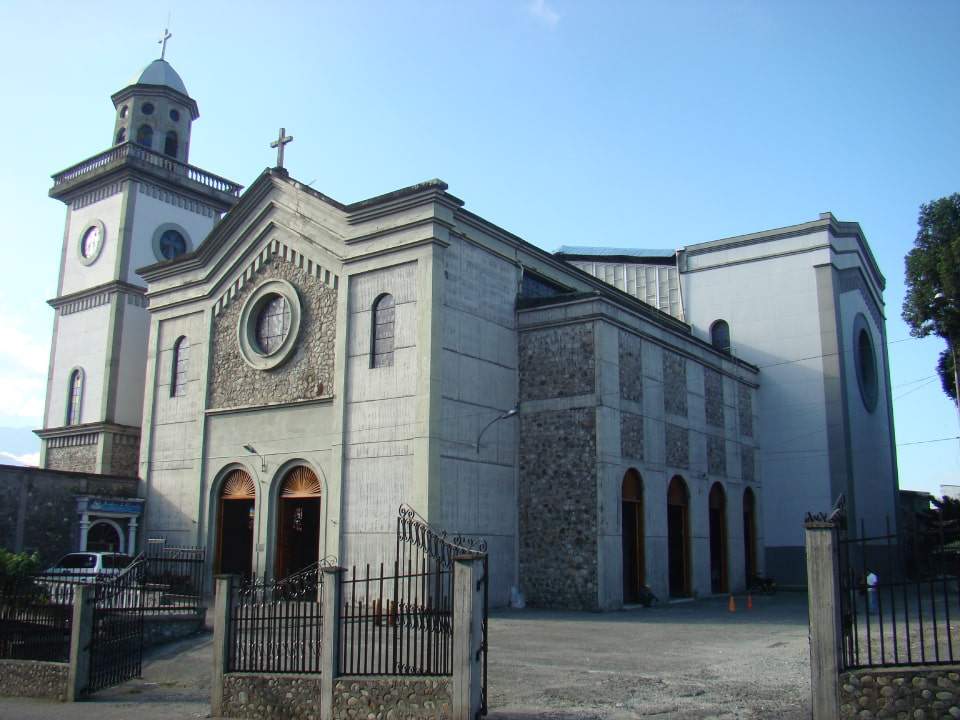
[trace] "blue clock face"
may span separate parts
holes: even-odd
[[[185,253],[187,249],[186,241],[182,234],[176,230],[171,229],[164,232],[161,236],[159,242],[159,246],[160,252],[165,259],[169,260]]]

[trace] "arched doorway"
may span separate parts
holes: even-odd
[[[279,493],[277,508],[277,550],[275,574],[277,578],[287,577],[316,562],[319,558],[321,494],[321,484],[312,470],[302,465],[292,469],[285,477]]]
[[[114,524],[102,520],[93,523],[88,530],[87,535],[86,550],[93,552],[123,552],[123,543],[121,534]]]
[[[220,494],[219,505],[216,572],[224,574],[235,574],[249,578],[252,573],[252,562],[256,493],[253,480],[245,471],[237,469],[230,472],[224,480]]]
[[[721,484],[718,482],[713,484],[709,496],[710,565],[711,575],[711,593],[722,593],[727,591],[727,557],[726,540],[727,536],[726,519],[726,499],[724,490]]]
[[[681,477],[675,476],[670,482],[667,495],[668,572],[669,578],[669,592],[671,597],[684,597],[690,595],[689,540],[689,497],[686,485]]]
[[[641,589],[645,584],[644,544],[643,494],[642,481],[638,472],[634,469],[629,469],[624,476],[622,484],[622,545],[623,567],[623,603],[628,604],[640,603],[642,595]]]
[[[755,497],[753,491],[748,487],[743,494],[743,530],[744,538],[745,578],[748,589],[753,578],[757,575],[756,556],[756,532],[755,509]]]

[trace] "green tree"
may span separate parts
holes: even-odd
[[[905,257],[905,282],[907,290],[902,309],[902,316],[914,337],[925,337],[932,334],[943,338],[948,344],[947,350],[941,353],[937,367],[945,393],[956,399],[954,368],[954,352],[960,350],[957,346],[960,341],[960,194],[955,194],[921,205],[918,222],[919,226],[913,249]]]

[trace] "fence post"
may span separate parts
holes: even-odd
[[[808,601],[812,720],[832,720],[839,717],[839,690],[840,650],[842,639],[839,594],[839,584],[837,556],[838,547],[836,526],[832,522],[808,521],[805,525],[805,535],[808,588]]]
[[[215,580],[215,592],[213,626],[213,656],[211,690],[211,717],[220,717],[223,713],[223,688],[225,675],[229,667],[230,640],[229,635],[229,623],[234,579],[234,575],[216,575]]]
[[[482,641],[482,616],[483,598],[480,583],[482,572],[482,555],[463,555],[454,558],[453,637],[452,720],[474,720],[480,709],[482,680],[481,673],[480,652]]]
[[[339,671],[338,659],[340,642],[340,619],[339,615],[341,600],[341,581],[344,568],[338,567],[321,567],[321,647],[320,670],[321,695],[320,702],[320,717],[326,719],[333,718],[334,690]]]
[[[89,682],[90,662],[90,644],[92,636],[95,586],[91,584],[79,584],[74,586],[69,663],[67,691],[67,702],[74,702],[80,699]]]

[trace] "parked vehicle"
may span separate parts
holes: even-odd
[[[58,563],[44,571],[43,575],[55,575],[75,577],[80,581],[92,582],[99,575],[117,575],[132,562],[133,558],[127,554],[108,552],[75,552],[63,556]]]

